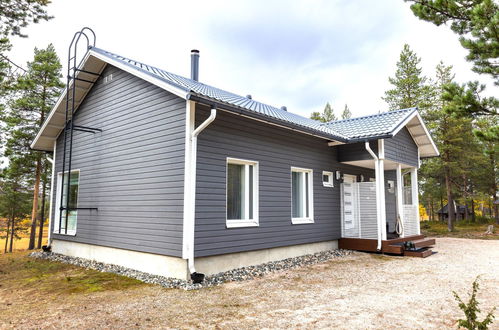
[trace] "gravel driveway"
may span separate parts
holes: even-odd
[[[481,274],[481,289],[478,296],[482,308],[487,311],[494,305],[499,307],[499,240],[494,241],[448,238],[438,238],[435,249],[438,253],[426,259],[402,257],[391,257],[361,253],[311,266],[272,274],[259,279],[193,291],[187,291],[148,286],[122,291],[111,291],[63,297],[47,297],[42,305],[22,298],[14,304],[20,313],[9,318],[9,323],[0,316],[0,328],[6,327],[107,328],[265,328],[392,328],[418,328],[431,329],[454,328],[461,313],[452,295],[452,289],[466,297],[476,276]],[[499,330],[499,319],[491,327]],[[32,315],[26,314],[31,309]]]

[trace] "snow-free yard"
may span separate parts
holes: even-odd
[[[452,289],[466,297],[476,276],[481,274],[480,289],[478,296],[482,309],[487,311],[494,306],[499,306],[499,240],[477,240],[453,238],[438,238],[435,249],[438,253],[426,259],[386,256],[360,253],[316,265],[272,274],[255,280],[228,283],[217,287],[188,291],[148,285],[114,275],[108,275],[67,265],[53,265],[45,261],[31,259],[22,254],[8,257],[0,255],[0,327],[39,328],[53,327],[60,328],[148,328],[152,327],[197,328],[332,328],[455,328],[457,319],[462,315],[452,295]],[[499,319],[491,327],[499,329]],[[41,268],[47,275],[39,274]]]

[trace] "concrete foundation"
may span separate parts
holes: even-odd
[[[319,252],[338,248],[338,241],[336,240],[322,242],[297,245],[291,246],[266,249],[246,252],[232,253],[228,254],[196,258],[195,261],[196,271],[207,275],[211,275],[237,268],[256,265],[268,262],[281,260],[285,259]]]
[[[52,243],[52,252],[60,254],[88,259],[121,266],[156,275],[181,279],[183,280],[190,279],[186,259],[108,247],[58,240],[54,239]],[[205,257],[200,257],[195,259],[195,263],[196,271],[206,275],[210,275],[238,268],[256,265],[319,252],[338,248],[338,240],[332,240],[323,242],[281,247],[245,252],[234,253]]]
[[[184,280],[190,278],[187,268],[187,260],[181,258],[154,254],[102,246],[80,243],[58,240],[53,239],[51,247],[53,252],[74,257],[79,257],[105,263],[117,265],[151,274],[182,279]]]

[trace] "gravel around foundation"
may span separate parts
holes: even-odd
[[[233,281],[200,290],[184,290],[164,288],[158,285],[137,285],[112,289],[113,279],[95,271],[87,272],[83,269],[63,268],[61,263],[37,263],[34,258],[4,256],[4,265],[12,258],[26,276],[16,281],[0,269],[0,329],[224,329],[457,329],[457,320],[464,317],[453,295],[453,290],[466,300],[476,277],[480,274],[480,289],[477,296],[481,308],[480,321],[494,306],[499,308],[499,241],[455,238],[437,238],[434,250],[438,253],[423,259],[354,252],[349,255],[315,263],[314,258],[328,258],[328,256],[309,256],[301,261],[305,266],[292,269],[272,270],[283,265],[267,265],[271,271],[263,276],[257,276],[247,269],[242,275],[236,270],[233,278],[255,276],[252,280]],[[96,291],[72,292],[71,287],[80,287],[87,283],[101,288]],[[35,263],[48,269],[47,277],[30,271]],[[489,329],[499,329],[499,310],[495,310],[496,319]]]
[[[345,257],[354,253],[349,250],[338,250],[330,250],[302,256],[246,267],[231,270],[206,277],[203,283],[199,284],[195,284],[190,281],[182,280],[155,275],[116,265],[104,263],[82,258],[69,256],[50,252],[34,252],[30,254],[31,257],[70,264],[85,268],[99,271],[112,273],[137,279],[146,283],[159,285],[166,288],[179,288],[187,290],[192,290],[216,286],[228,282],[237,282],[254,279],[276,271],[287,270],[320,263],[330,260]]]

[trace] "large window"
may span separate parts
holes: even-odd
[[[258,226],[258,162],[229,158],[227,160],[227,221],[226,223],[228,228],[235,227]]]
[[[313,171],[309,169],[291,168],[292,194],[292,224],[306,223],[310,223],[314,222],[313,217]]]
[[[78,170],[72,171],[70,177],[66,171],[64,179],[64,189],[61,190],[61,188],[63,177],[62,173],[58,173],[56,202],[55,215],[54,232],[62,234],[75,235],[76,233],[77,217],[77,213],[79,186],[79,177],[80,173]],[[62,193],[62,218],[60,213],[61,204],[61,191]],[[69,191],[69,202],[68,199],[68,187]],[[69,181],[69,187],[68,184],[68,179]]]

